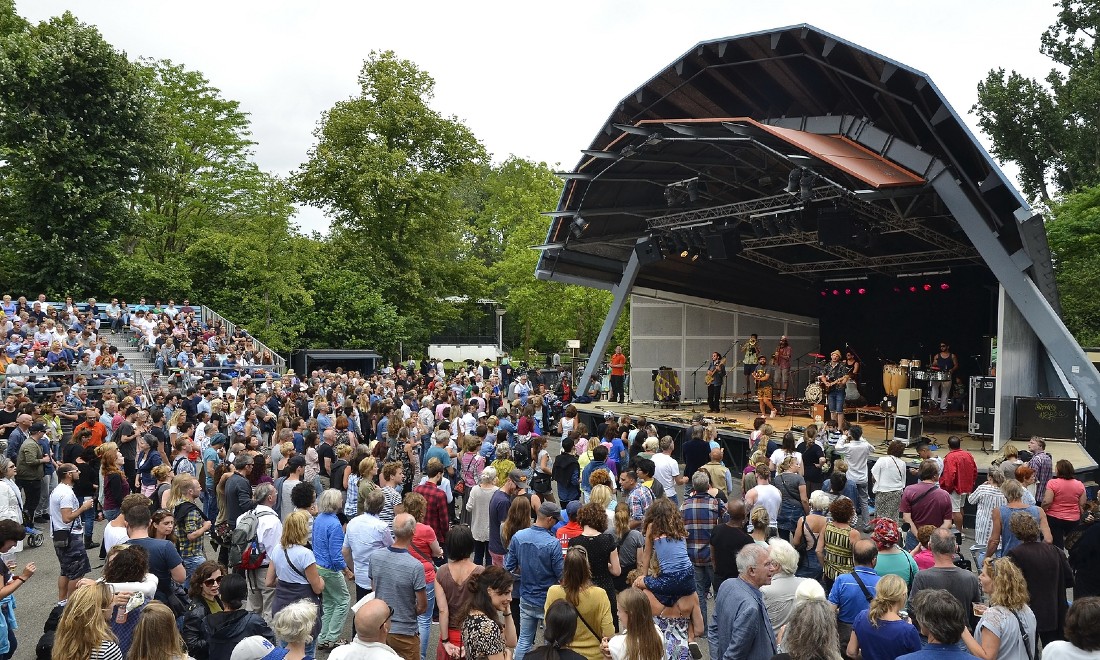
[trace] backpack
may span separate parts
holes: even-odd
[[[245,570],[253,570],[261,568],[266,557],[266,548],[258,541],[257,534],[259,518],[263,516],[275,516],[275,512],[269,511],[258,512],[253,509],[245,513],[237,519],[236,527],[231,532],[229,542],[229,568]]]
[[[530,468],[532,462],[531,453],[531,434],[516,435],[516,442],[514,446],[512,459],[517,469],[526,470]]]

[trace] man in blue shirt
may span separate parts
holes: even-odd
[[[607,470],[611,477],[613,485],[615,484],[614,474],[607,462],[609,452],[607,447],[602,445],[597,445],[592,451],[592,457],[590,461],[584,468],[580,476],[580,486],[585,496],[586,502],[591,491],[590,477],[593,472],[600,469]]]
[[[853,550],[854,567],[852,572],[838,575],[829,594],[829,600],[838,608],[837,617],[838,638],[846,645],[851,633],[852,626],[860,612],[867,609],[876,592],[876,586],[879,579],[874,567],[877,561],[878,550],[874,541],[863,539],[855,543]]]
[[[564,561],[561,545],[550,530],[561,517],[560,507],[554,502],[544,502],[539,507],[535,523],[530,527],[515,534],[510,542],[504,562],[505,569],[523,577],[520,586],[520,623],[518,644],[515,650],[514,660],[522,660],[533,643],[535,635],[544,617],[544,609],[547,592],[550,586],[559,583],[562,576]]]
[[[919,623],[921,634],[927,638],[927,644],[919,651],[899,656],[898,660],[977,660],[976,656],[969,653],[959,644],[964,628],[967,615],[962,605],[949,591],[941,589],[926,589],[913,596],[911,604]]]

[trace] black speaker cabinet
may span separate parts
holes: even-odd
[[[894,419],[894,432],[893,439],[901,441],[908,445],[913,444],[920,440],[923,430],[923,418],[919,415],[911,416],[897,415]]]
[[[992,436],[994,432],[994,423],[996,410],[995,377],[987,376],[973,376],[970,381],[969,423],[968,430],[971,435],[978,436]]]

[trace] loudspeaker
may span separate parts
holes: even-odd
[[[914,416],[920,414],[921,390],[916,388],[906,388],[898,390],[896,414],[900,416]]]
[[[704,241],[708,259],[713,260],[726,260],[733,256],[742,252],[742,247],[740,235],[737,231],[733,230],[719,233],[712,233],[704,234]]]
[[[821,245],[828,246],[843,246],[852,244],[854,230],[852,213],[846,209],[830,208],[823,208],[818,211],[817,217],[818,221],[818,240]]]
[[[920,440],[922,434],[923,424],[923,419],[920,415],[910,416],[896,415],[894,421],[894,432],[893,439],[905,442],[907,445],[915,443]]]
[[[635,245],[635,250],[642,265],[659,261],[663,258],[658,240],[653,237],[648,237]]]

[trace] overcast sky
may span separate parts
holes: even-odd
[[[227,98],[238,100],[251,116],[257,163],[265,170],[285,175],[299,167],[313,143],[312,132],[323,111],[357,92],[356,77],[369,51],[390,49],[430,73],[436,81],[435,109],[464,121],[498,161],[512,154],[570,170],[618,101],[698,42],[805,22],[929,74],[975,133],[979,133],[969,109],[976,100],[976,85],[991,68],[1013,69],[1041,78],[1051,66],[1038,52],[1040,34],[1057,16],[1051,0],[929,0],[918,2],[833,0],[797,2],[789,0],[702,2],[609,1],[563,2],[404,2],[191,0],[185,3],[148,0],[16,0],[19,13],[35,22],[69,10],[83,21],[97,26],[109,43],[131,55],[170,59],[202,72]],[[327,231],[328,222],[319,210],[303,208],[296,219],[304,231]]]

